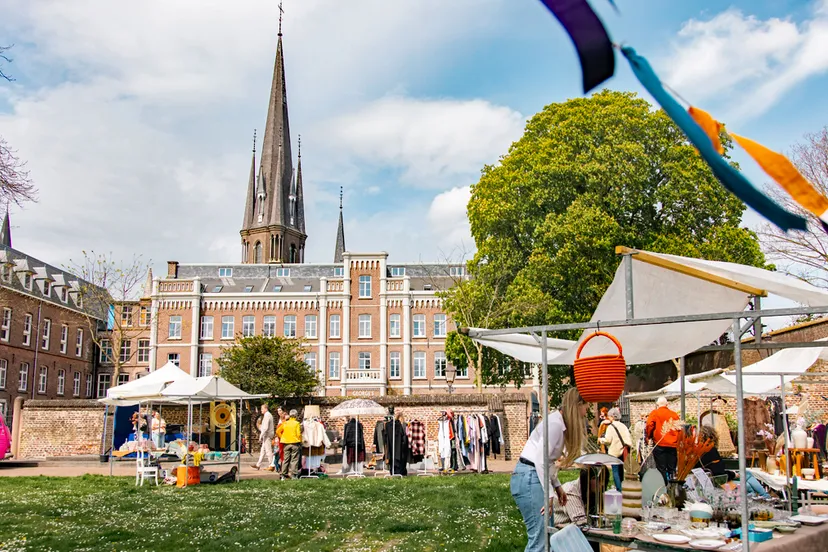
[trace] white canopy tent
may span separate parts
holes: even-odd
[[[249,394],[217,375],[186,379],[171,384],[160,393],[165,399],[180,403],[190,403],[195,404],[228,400],[245,400],[267,398],[267,394]]]
[[[162,390],[173,384],[190,384],[196,379],[171,362],[169,362],[162,367],[149,373],[148,375],[108,389],[106,397],[99,399],[99,402],[109,405],[120,406],[130,406],[156,399],[163,401]]]

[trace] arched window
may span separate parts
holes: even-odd
[[[248,260],[248,242],[243,240],[242,245],[242,257],[241,261],[245,264]]]
[[[254,263],[259,265],[262,261],[262,246],[261,242],[257,241],[254,247]]]
[[[291,244],[290,249],[290,263],[295,263],[297,262],[296,255],[296,248],[295,244]]]

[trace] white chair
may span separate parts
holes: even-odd
[[[570,524],[554,534],[550,538],[550,548],[551,552],[592,552],[592,548],[580,528],[573,524]]]
[[[159,486],[159,470],[158,466],[153,464],[152,461],[151,455],[139,448],[136,453],[137,454],[136,465],[136,486],[143,486],[145,479],[150,479],[154,478],[155,484]]]

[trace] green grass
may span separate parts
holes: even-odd
[[[132,478],[89,476],[74,478],[29,477],[23,478],[0,478],[0,550],[164,550],[239,549],[293,551],[429,551],[433,550],[486,551],[521,550],[525,545],[524,524],[509,492],[509,474],[394,479],[269,481],[253,480],[220,486],[202,485],[184,489],[148,486],[135,488]],[[572,479],[569,473],[562,473],[562,480]]]

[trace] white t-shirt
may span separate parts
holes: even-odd
[[[562,454],[564,446],[564,436],[566,427],[560,411],[553,411],[548,414],[548,431],[550,472],[547,478],[555,489],[561,486],[557,476],[557,468],[554,463]],[[532,432],[520,456],[534,463],[539,479],[543,484],[545,476],[543,462],[543,421]]]

